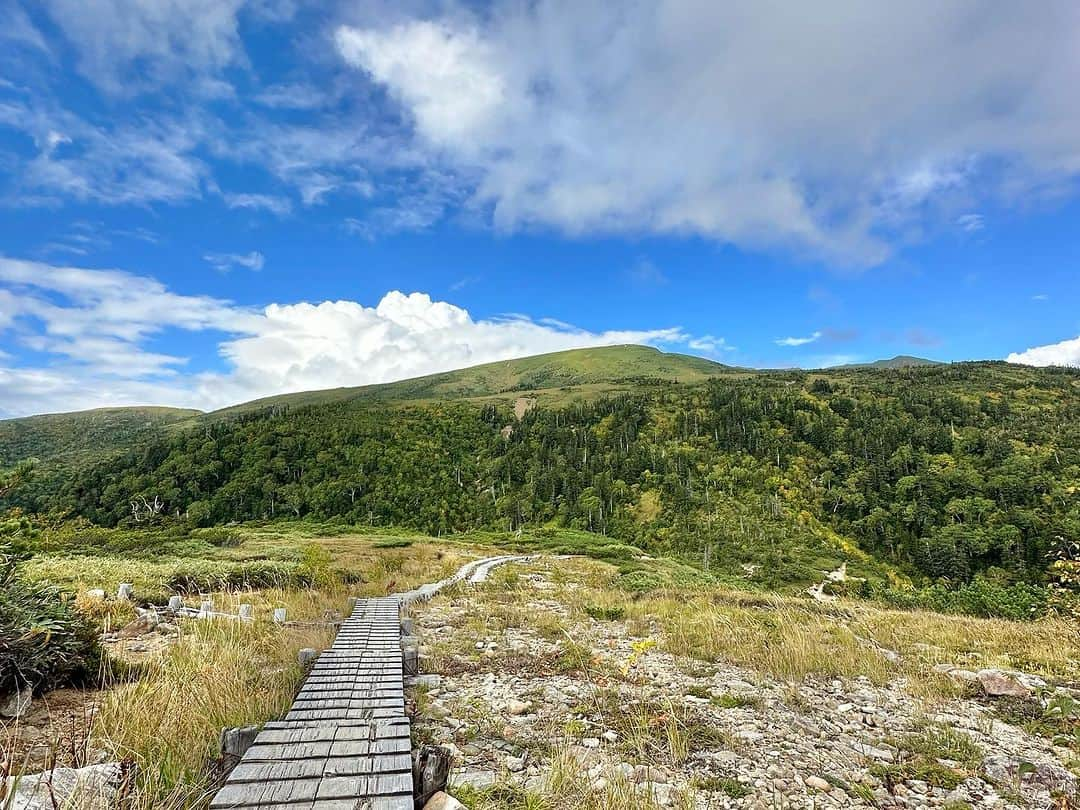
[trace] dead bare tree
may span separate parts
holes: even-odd
[[[160,515],[165,505],[159,496],[155,495],[152,502],[148,501],[146,497],[141,495],[130,501],[133,517],[136,522],[141,522],[144,520],[150,520]]]

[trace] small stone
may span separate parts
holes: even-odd
[[[807,786],[821,792],[828,792],[833,788],[827,780],[818,776],[811,776],[804,779]]]
[[[439,791],[431,796],[423,806],[423,810],[466,810],[465,806],[452,796],[442,791]]]
[[[597,738],[584,738],[581,742],[582,746],[589,749],[594,749],[600,747],[600,740]]]
[[[505,760],[506,769],[512,773],[519,773],[525,769],[525,756],[520,757],[507,757]]]
[[[32,704],[32,692],[28,689],[15,692],[6,702],[0,704],[0,716],[16,719],[21,717],[28,712]]]
[[[512,699],[507,703],[507,713],[511,716],[519,716],[528,712],[533,707],[531,702]]]
[[[609,743],[613,743],[617,742],[618,738],[618,734],[611,730],[609,730],[604,732],[602,736],[603,740]]]
[[[1016,697],[1021,698],[1030,696],[1031,690],[1011,675],[999,670],[985,669],[977,673],[978,682],[987,695],[993,697]]]

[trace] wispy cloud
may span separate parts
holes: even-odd
[[[252,251],[246,254],[224,253],[210,253],[203,256],[204,260],[212,266],[215,270],[225,273],[237,267],[245,268],[254,271],[260,271],[264,265],[264,257],[259,251]]]
[[[450,291],[458,291],[466,287],[477,283],[481,281],[482,277],[478,275],[469,275],[458,279],[449,286]]]
[[[645,287],[652,287],[665,285],[670,282],[668,276],[652,260],[642,257],[637,260],[627,272],[628,277],[633,283]]]
[[[290,213],[292,209],[292,202],[284,196],[255,193],[223,193],[223,199],[228,208],[235,209],[265,210],[279,216],[284,216]]]
[[[810,335],[803,337],[797,337],[793,336],[776,339],[774,343],[779,346],[788,347],[797,347],[813,343],[823,338],[823,331],[816,331]]]
[[[985,225],[984,217],[981,214],[973,213],[962,215],[956,219],[956,224],[964,231],[970,233],[978,232],[984,229]]]
[[[1046,302],[1050,300],[1050,296],[1046,294],[1037,294],[1032,296],[1032,300],[1038,302]]]
[[[701,336],[689,338],[686,342],[687,347],[693,350],[714,354],[737,351],[737,347],[728,344],[725,338],[706,334]]]

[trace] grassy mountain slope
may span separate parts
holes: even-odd
[[[199,415],[199,411],[180,408],[148,407],[100,408],[93,410],[81,410],[71,414],[47,414],[0,421],[0,470],[22,459],[34,458],[42,462],[80,461],[128,447],[164,427]]]
[[[210,417],[230,416],[276,406],[296,407],[354,400],[395,401],[415,401],[489,398],[510,399],[521,396],[537,396],[548,402],[564,400],[570,397],[631,389],[658,382],[694,383],[740,370],[699,357],[663,352],[651,346],[621,345],[571,350],[491,363],[385,384],[301,392],[264,398],[216,411]]]
[[[899,355],[892,358],[878,360],[870,363],[845,365],[840,368],[863,369],[867,368],[880,369],[897,369],[943,365],[938,361],[907,355]]]
[[[164,426],[181,422],[198,415],[199,411],[161,407],[128,407],[100,409],[71,413],[41,415],[0,421],[0,468],[7,467],[22,459],[35,458],[42,462],[75,461],[130,446],[154,433]]]

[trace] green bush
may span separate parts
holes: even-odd
[[[604,621],[615,621],[622,620],[625,616],[625,608],[621,606],[604,606],[589,604],[584,606],[584,612],[593,619]]]
[[[1047,611],[1049,594],[1045,587],[1024,583],[1005,584],[982,577],[977,577],[969,583],[954,587],[939,583],[918,589],[901,590],[885,587],[879,584],[871,586],[869,590],[871,596],[893,606],[908,609],[923,609],[946,613],[970,615],[987,618],[1002,618],[1016,620],[1029,620],[1040,617]]]
[[[84,680],[97,673],[100,660],[96,628],[74,609],[71,595],[47,583],[27,581],[16,573],[14,561],[9,557],[0,557],[0,696],[28,687],[38,692]]]
[[[616,584],[622,589],[632,593],[642,594],[663,588],[665,583],[659,574],[642,570],[635,570],[622,573],[616,580]]]

